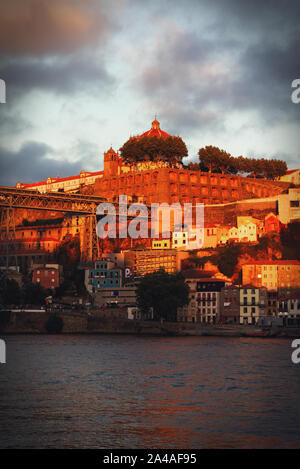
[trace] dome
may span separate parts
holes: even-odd
[[[158,120],[156,119],[152,122],[152,126],[151,129],[143,133],[140,137],[140,138],[145,136],[154,137],[154,136],[164,138],[170,137],[170,135],[166,132],[160,129],[160,124]]]

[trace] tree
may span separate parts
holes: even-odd
[[[4,305],[11,305],[9,304],[19,305],[21,300],[21,289],[18,283],[13,279],[3,279],[1,282],[0,291],[1,303],[2,301]]]
[[[234,273],[235,268],[238,263],[238,258],[240,254],[241,250],[240,246],[233,243],[229,243],[229,244],[224,246],[219,249],[216,259],[219,271],[228,277],[232,277]]]
[[[276,179],[285,174],[287,169],[286,163],[282,160],[272,159],[268,160],[263,158],[247,158],[240,156],[236,158],[225,151],[213,146],[207,146],[203,148],[200,148],[198,152],[199,160],[199,167],[201,171],[208,171],[213,173],[232,174],[238,174],[242,175],[248,172],[248,177]]]
[[[23,302],[26,304],[36,304],[40,305],[45,303],[45,298],[49,295],[49,291],[48,290],[44,288],[38,283],[36,283],[28,282],[24,284],[22,293],[23,295]]]
[[[187,148],[181,137],[171,137],[163,138],[155,136],[145,136],[143,137],[131,137],[120,149],[120,154],[126,163],[135,164],[139,162],[150,161],[154,162],[157,161],[164,161],[174,165],[182,162],[182,158],[188,155]]]
[[[162,318],[168,321],[176,321],[177,315],[177,308],[188,304],[189,298],[189,286],[185,283],[184,278],[181,273],[170,274],[161,269],[160,270],[143,276],[137,288],[137,302],[140,309],[144,312],[148,312],[150,308],[153,308],[154,318],[156,321]]]
[[[220,168],[222,164],[222,160],[224,162],[226,158],[227,153],[223,150],[221,150],[217,147],[211,146],[207,146],[199,149],[198,154],[200,162],[200,166],[204,168],[210,172],[219,172]]]

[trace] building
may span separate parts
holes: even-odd
[[[267,290],[267,299],[266,312],[266,316],[276,318],[278,315],[278,291],[276,290]]]
[[[103,257],[101,260],[95,262],[95,266],[91,269],[87,269],[85,272],[85,284],[88,291],[93,293],[99,290],[108,288],[113,289],[118,288],[122,286],[122,269],[116,266],[117,265],[110,260]]]
[[[85,186],[92,186],[96,180],[103,177],[103,171],[89,172],[82,170],[79,175],[72,176],[61,178],[58,176],[55,178],[48,177],[46,180],[39,182],[27,184],[19,181],[16,185],[16,189],[20,189],[36,190],[41,193],[56,192],[75,192]]]
[[[250,221],[251,222],[239,223],[239,227],[233,227],[229,228],[227,232],[225,231],[220,238],[220,244],[225,244],[229,241],[230,242],[238,242],[236,243],[245,242],[257,242],[257,227],[254,222]],[[239,217],[242,218],[249,218],[247,217]]]
[[[225,281],[219,279],[213,278],[203,278],[198,280],[196,284],[196,297],[198,305],[197,322],[205,323],[210,324],[214,324],[221,321],[221,290],[225,285]]]
[[[264,223],[264,229],[265,233],[274,232],[280,232],[280,230],[283,225],[275,214],[272,212],[265,216]]]
[[[174,273],[181,270],[181,260],[188,257],[188,252],[177,251],[174,249],[163,249],[161,250],[138,250],[124,251],[124,257],[126,266],[131,267],[136,277],[151,273],[162,268],[169,273]]]
[[[189,236],[187,231],[176,231],[172,233],[172,249],[186,249],[188,246]]]
[[[182,204],[186,202],[212,204],[225,203],[238,200],[272,196],[279,194],[287,187],[288,183],[276,181],[264,181],[237,176],[208,173],[186,169],[181,164],[171,165],[164,161],[147,161],[127,165],[111,147],[104,155],[104,169],[103,176],[95,179],[95,193],[111,201],[117,201],[119,194],[127,194],[129,203],[134,200],[149,205],[154,202],[159,203],[166,202],[170,204],[178,202]],[[166,132],[161,130],[159,122],[155,119],[152,123],[151,129],[141,135],[155,136],[163,138],[172,137]]]
[[[221,295],[221,322],[226,324],[227,323],[239,324],[240,320],[239,321],[240,315],[240,288],[236,286],[232,285],[227,285],[222,288]]]
[[[240,324],[254,325],[258,323],[260,318],[266,317],[267,291],[265,288],[259,288],[255,286],[251,285],[246,285],[240,288]]]
[[[284,289],[295,289],[300,288],[300,262],[296,260],[283,260],[269,261],[261,260],[242,265],[242,281],[243,285],[251,284],[257,287],[265,287],[269,290]]]
[[[124,285],[120,287],[112,287],[102,288],[98,290],[93,293],[94,300],[94,304],[99,307],[100,306],[104,308],[108,307],[113,308],[127,308],[129,307],[136,308],[136,290],[137,286],[136,282],[131,282]]]
[[[37,265],[33,266],[32,275],[32,282],[40,284],[44,288],[53,290],[59,286],[62,281],[62,267],[57,264],[47,264],[43,265]]]
[[[281,317],[295,318],[299,320],[300,321],[300,292],[297,292],[297,293],[289,297],[282,297],[278,299],[278,316]],[[299,323],[300,326],[300,322]]]
[[[290,188],[287,193],[282,194],[278,195],[278,217],[282,224],[286,224],[300,219],[300,187],[296,188]]]
[[[152,243],[152,249],[159,250],[166,249],[170,249],[171,245],[170,239],[163,239],[161,240],[153,240]]]
[[[300,185],[300,169],[295,169],[291,170],[288,170],[285,175],[284,175],[280,177],[280,181],[289,182],[296,185]]]
[[[189,301],[188,305],[178,308],[177,315],[177,321],[182,322],[192,322],[194,323],[198,321],[198,313],[197,290],[197,281],[207,274],[203,273],[203,271],[195,269],[191,269],[187,270],[183,270],[182,273],[185,279],[185,281],[189,286],[190,290],[189,291]]]

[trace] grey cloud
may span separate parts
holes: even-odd
[[[223,126],[230,111],[256,111],[261,120],[270,125],[279,121],[286,122],[300,119],[299,108],[291,103],[291,81],[299,76],[299,64],[297,60],[300,43],[300,37],[296,30],[292,7],[288,7],[289,15],[279,3],[274,1],[274,9],[268,11],[270,4],[262,6],[262,13],[259,8],[260,2],[254,2],[255,13],[242,5],[247,2],[224,1],[224,9],[219,5],[213,24],[219,25],[209,36],[200,30],[199,35],[176,29],[162,31],[159,40],[153,43],[136,79],[137,87],[146,98],[148,106],[156,106],[157,111],[168,116],[172,126],[178,124],[178,118],[167,111],[168,107],[179,108],[182,114],[181,127],[191,131],[204,124],[220,126],[223,114]],[[259,14],[255,36],[251,41],[246,41],[240,30],[244,23],[247,30],[248,13],[250,23]],[[222,30],[220,20],[225,21],[233,9],[233,20],[241,20],[238,28],[229,17],[229,22],[235,30]],[[296,12],[300,7],[292,2]],[[211,9],[216,6],[216,2],[212,1]],[[265,28],[262,17],[266,19]],[[286,28],[291,23],[291,29]],[[205,116],[211,116],[206,121]],[[270,24],[270,31],[266,28]],[[282,23],[280,16],[282,10]]]
[[[75,91],[84,91],[92,86],[98,89],[105,88],[105,91],[115,85],[115,80],[106,70],[104,64],[85,54],[78,54],[62,57],[57,57],[50,59],[37,60],[33,57],[29,58],[10,59],[4,60],[0,66],[0,76],[6,81],[8,93],[14,88],[24,91],[32,89],[38,89],[51,90],[60,93],[71,93]]]
[[[82,161],[70,162],[63,160],[53,159],[54,149],[44,143],[30,141],[25,143],[18,151],[9,150],[0,146],[0,185],[13,186],[20,180],[27,183],[45,180],[48,176],[55,177],[58,175],[62,177],[69,176],[73,174],[78,174],[83,167]]]

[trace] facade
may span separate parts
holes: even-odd
[[[278,299],[278,316],[280,317],[284,317],[295,318],[300,320],[300,292],[299,292],[289,297],[282,297]],[[300,326],[300,321],[299,324]]]
[[[236,286],[232,285],[222,287],[221,304],[221,322],[225,324],[228,323],[238,324],[240,316],[240,288]]]
[[[238,227],[231,227],[227,232],[225,231],[220,238],[220,244],[225,244],[229,241],[230,242],[238,242],[236,243],[245,242],[257,242],[257,225],[253,222],[249,222],[244,224],[240,223]]]
[[[113,288],[118,288],[122,286],[122,269],[117,267],[115,264],[108,259],[103,258],[102,260],[96,261],[93,269],[87,269],[85,272],[85,283],[87,290],[91,292],[95,292],[102,289]]]
[[[63,191],[64,192],[74,192],[85,186],[89,186],[94,184],[96,180],[103,177],[103,171],[93,172],[89,172],[82,170],[79,175],[62,178],[58,176],[54,178],[49,177],[44,181],[28,184],[20,182],[16,183],[16,188],[21,189],[36,190],[42,193]]]
[[[277,317],[278,315],[278,291],[276,290],[268,290],[267,293],[267,299],[266,312],[266,316],[271,317]]]
[[[197,321],[203,323],[210,324],[214,324],[220,322],[221,318],[221,290],[225,285],[225,281],[213,278],[203,278],[205,279],[198,280],[196,286],[196,295],[198,307]]]
[[[197,290],[197,281],[202,277],[203,279],[203,272],[196,269],[186,270],[182,271],[185,281],[189,286],[190,289],[189,294],[189,301],[188,305],[178,308],[177,315],[177,321],[182,322],[192,322],[194,323],[198,321],[198,313]]]
[[[285,175],[280,177],[280,180],[285,182],[289,182],[294,184],[296,185],[300,185],[300,169],[295,169],[293,170],[288,170]]]
[[[44,288],[53,290],[60,285],[62,279],[60,271],[60,266],[57,264],[46,264],[44,265],[33,267],[32,278],[33,283],[38,283]]]
[[[282,224],[279,220],[277,216],[273,213],[270,213],[265,217],[264,222],[264,229],[265,233],[274,232],[280,232],[281,226],[282,228]]]
[[[250,285],[246,285],[242,288],[240,288],[240,324],[244,324],[253,325],[258,324],[260,318],[265,317],[266,308],[267,300],[267,290],[264,288],[260,288]]]
[[[159,250],[166,249],[170,249],[171,245],[170,239],[164,239],[162,240],[153,240],[152,243],[152,249]]]
[[[278,260],[274,261],[255,261],[248,264],[244,264],[242,267],[242,279],[243,285],[251,284],[257,287],[265,287],[269,290],[284,289],[295,289],[300,288],[300,262],[296,260]]]
[[[286,224],[300,219],[300,187],[296,188],[290,188],[287,193],[278,195],[278,217],[282,224]]]
[[[141,276],[158,270],[162,268],[169,273],[174,273],[181,270],[181,260],[188,257],[188,252],[178,252],[173,249],[165,249],[159,250],[138,250],[124,251],[124,257],[126,266],[128,266],[132,268],[135,276]]]
[[[136,308],[136,283],[132,282],[124,285],[121,287],[116,287],[102,288],[98,290],[94,293],[94,299],[95,305],[100,306],[104,308],[108,307],[115,308],[127,308],[129,307]]]
[[[188,245],[189,235],[188,237],[188,232],[184,231],[180,231],[176,232],[173,232],[172,235],[172,249],[186,249]]]

